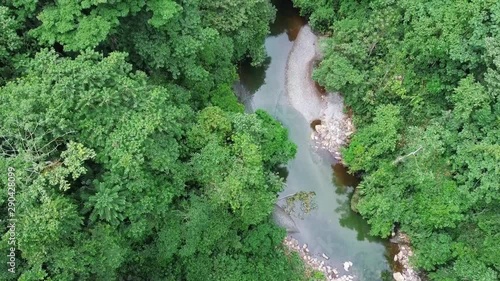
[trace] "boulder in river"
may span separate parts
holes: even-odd
[[[397,272],[395,272],[394,274],[393,272],[393,277],[395,281],[405,281],[405,279],[401,273]]]
[[[351,265],[351,263],[349,262],[344,262],[343,265],[345,271],[348,271]]]

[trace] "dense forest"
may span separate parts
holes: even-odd
[[[357,131],[342,155],[352,172],[362,175],[363,179],[357,190],[356,208],[370,222],[372,234],[388,237],[395,228],[408,234],[416,254],[412,261],[418,268],[423,269],[431,280],[449,281],[458,280],[499,280],[500,276],[500,63],[500,2],[492,0],[403,0],[399,1],[387,0],[364,1],[350,0],[294,0],[315,30],[329,36],[321,44],[325,57],[312,76],[328,90],[341,92],[355,119]]]
[[[281,244],[286,233],[269,219],[277,194],[285,186],[276,168],[294,157],[297,147],[287,139],[287,130],[266,112],[244,113],[231,88],[237,77],[237,62],[246,61],[257,67],[266,61],[263,43],[277,11],[268,0],[2,0],[0,6],[0,179],[2,185],[0,219],[8,231],[2,232],[0,280],[284,280],[304,280],[308,277],[298,256],[288,253]],[[356,191],[355,209],[370,222],[372,235],[387,237],[397,229],[409,235],[415,254],[411,261],[432,280],[498,281],[500,274],[500,2],[493,0],[370,0],[293,0],[315,30],[327,37],[320,43],[325,56],[312,75],[326,90],[341,92],[358,128],[342,155],[351,172],[363,177]],[[15,265],[5,262],[13,252]]]
[[[235,1],[231,0],[110,0],[88,1],[5,0],[0,7],[0,163],[2,190],[0,197],[2,224],[10,226],[2,236],[0,280],[303,280],[304,268],[297,255],[286,252],[281,243],[286,233],[269,219],[277,194],[285,186],[276,171],[277,166],[294,157],[297,148],[288,139],[286,130],[265,111],[245,115],[233,92],[232,85],[237,78],[236,63],[245,59],[258,66],[266,59],[263,43],[276,12],[268,0]],[[8,263],[9,255],[15,255],[15,264]]]

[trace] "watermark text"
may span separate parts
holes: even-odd
[[[16,266],[16,210],[16,183],[15,170],[12,166],[7,169],[8,182],[7,210],[7,224],[8,240],[9,248],[7,256],[8,271],[15,274]]]

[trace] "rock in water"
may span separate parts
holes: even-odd
[[[282,227],[286,229],[288,233],[292,233],[299,232],[299,231],[292,217],[287,213],[285,211],[283,208],[276,204],[272,214],[274,222]]]
[[[395,281],[405,281],[405,280],[402,274],[398,272],[394,272],[396,273],[393,273],[393,277]]]

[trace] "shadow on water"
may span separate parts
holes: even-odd
[[[282,178],[285,183],[289,174],[288,168],[285,166],[279,166],[274,169],[275,171],[281,179]]]
[[[247,60],[241,62],[239,66],[238,73],[240,78],[240,82],[244,85],[249,94],[251,95],[258,91],[265,82],[266,72],[271,62],[271,57],[267,57],[263,64],[259,66],[255,67],[251,65],[251,61]]]
[[[335,210],[340,216],[339,222],[342,227],[345,227],[356,231],[358,241],[365,241],[380,243],[386,246],[387,251],[384,254],[385,259],[390,266],[392,270],[383,270],[380,274],[380,280],[385,281],[393,281],[392,272],[402,271],[401,265],[394,262],[392,257],[399,252],[397,245],[380,238],[369,235],[370,227],[360,214],[353,211],[350,204],[355,189],[360,182],[361,179],[349,173],[347,168],[339,162],[332,166],[333,172],[333,181],[336,188],[335,193],[341,195],[347,195],[347,201],[339,198],[336,200],[339,205]],[[362,254],[358,254],[356,259],[361,264],[369,265],[370,261],[365,258]],[[365,275],[372,276],[376,275],[376,271],[372,271],[368,268],[364,273]]]
[[[333,181],[335,188],[335,193],[339,195],[347,195],[347,198],[343,197],[339,197],[336,199],[339,206],[335,210],[340,216],[339,222],[342,227],[345,227],[356,231],[358,241],[362,241],[366,240],[370,242],[383,242],[384,240],[369,235],[370,227],[362,217],[351,209],[350,203],[356,187],[359,183],[360,179],[349,173],[347,168],[338,162],[336,165],[332,165],[333,171]]]
[[[275,22],[270,26],[271,36],[275,36],[280,35],[285,31],[288,36],[289,41],[294,41],[297,36],[299,31],[302,26],[306,24],[306,21],[303,17],[299,16],[299,9],[293,7],[292,1],[275,0],[271,2],[277,8],[277,12]]]
[[[276,0],[272,3],[277,9],[275,21],[270,26],[270,36],[278,36],[286,32],[289,42],[294,41],[298,34],[302,26],[306,25],[306,21],[303,17],[299,16],[299,10],[293,7],[292,1],[282,1]],[[265,82],[266,72],[271,62],[271,57],[267,57],[264,63],[260,66],[255,67],[251,65],[251,61],[247,60],[240,63],[238,73],[242,84],[245,85],[246,91],[251,95],[258,91]]]
[[[341,186],[348,187],[355,187],[359,184],[360,180],[360,179],[353,175],[349,173],[347,168],[343,165],[341,163],[337,163],[333,165],[332,165],[334,177],[334,184],[339,187]]]

